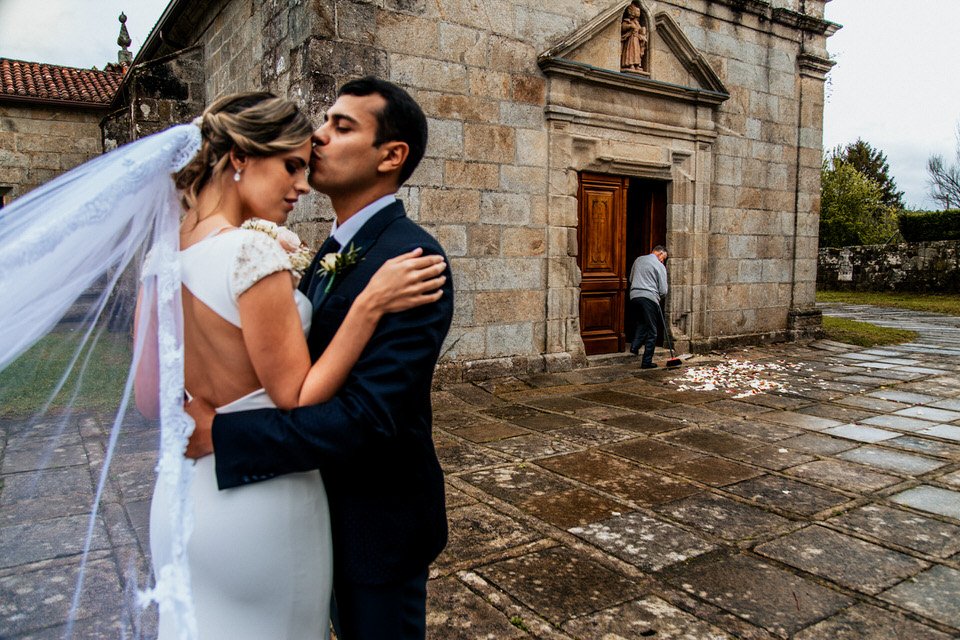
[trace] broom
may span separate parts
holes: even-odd
[[[662,307],[658,305],[660,311],[662,323],[664,330],[664,334],[671,354],[671,358],[667,360],[665,366],[668,368],[675,368],[682,365],[682,360],[675,355],[669,329],[665,321],[665,317],[663,313]]]

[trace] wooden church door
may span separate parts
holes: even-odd
[[[585,173],[580,174],[578,223],[578,265],[582,273],[580,303],[581,334],[587,355],[621,352],[625,350],[628,332],[633,329],[627,303],[629,271],[635,258],[650,252],[656,244],[665,244],[666,228],[666,182],[596,174]]]
[[[626,288],[625,245],[627,180],[621,177],[582,173],[580,177],[578,227],[578,265],[581,271],[580,316],[581,334],[587,355],[623,351],[624,293]]]

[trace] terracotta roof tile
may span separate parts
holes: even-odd
[[[109,105],[123,78],[122,74],[90,69],[80,69],[49,64],[30,62],[0,58],[0,99],[7,96],[25,99],[64,101],[97,105]]]

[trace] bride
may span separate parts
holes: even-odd
[[[184,398],[198,398],[226,412],[267,407],[287,409],[328,400],[344,382],[383,315],[439,300],[445,265],[440,257],[411,252],[386,262],[355,301],[334,341],[312,366],[304,334],[309,327],[312,303],[295,288],[299,240],[277,232],[308,187],[306,180],[313,126],[295,104],[267,93],[241,93],[216,100],[193,125],[180,125],[104,154],[25,195],[0,211],[0,295],[6,301],[0,317],[0,371],[15,361],[70,313],[78,293],[107,282],[84,329],[69,332],[83,339],[67,370],[87,367],[80,351],[100,337],[97,327],[124,287],[123,274],[144,248],[150,247],[142,266],[136,312],[132,372],[118,408],[90,521],[92,530],[131,385],[141,413],[160,418],[161,451],[150,516],[150,544],[156,587],[140,595],[141,604],[160,604],[160,639],[327,638],[332,569],[330,533],[323,483],[317,471],[283,476],[242,488],[217,491],[213,455],[194,462],[182,457],[193,424],[183,411]],[[77,614],[86,560],[82,563],[70,618]]]
[[[420,257],[417,250],[386,262],[352,306],[333,342],[312,366],[305,339],[312,313],[311,301],[295,289],[291,257],[277,240],[258,230],[242,228],[252,218],[282,226],[300,196],[309,190],[306,179],[313,126],[292,102],[263,93],[245,93],[220,98],[205,111],[199,124],[203,139],[198,155],[174,176],[185,211],[179,230],[183,317],[184,385],[189,397],[202,399],[222,413],[275,406],[284,409],[324,402],[333,396],[354,366],[382,315],[439,300],[445,265],[439,256]],[[292,474],[241,488],[217,491],[214,456],[197,459],[188,502],[194,526],[186,550],[199,639],[320,638],[327,636],[332,575],[331,541],[324,488],[318,471]],[[151,508],[151,551],[156,575],[173,562],[168,513],[175,499],[166,483],[157,482]],[[136,399],[143,413],[156,414],[157,377],[152,370],[158,356],[146,351],[137,375]],[[180,637],[179,620],[160,608],[160,639]]]

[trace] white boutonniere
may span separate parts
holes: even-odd
[[[281,247],[288,255],[296,280],[300,279],[312,261],[314,254],[300,239],[297,234],[288,228],[259,218],[252,218],[242,223],[241,228],[257,231],[265,234],[276,240]]]
[[[327,283],[324,292],[328,293],[332,286],[337,275],[341,274],[345,269],[358,263],[359,259],[359,248],[351,242],[346,251],[326,253],[320,260],[318,267],[318,273],[328,277]]]

